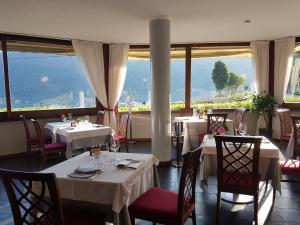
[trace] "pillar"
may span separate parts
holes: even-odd
[[[152,81],[151,100],[151,120],[152,154],[158,158],[160,162],[167,162],[171,161],[171,129],[170,122],[171,118],[170,103],[170,21],[167,19],[155,19],[150,22],[150,44],[151,66]]]

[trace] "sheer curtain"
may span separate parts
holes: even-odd
[[[275,50],[274,71],[274,96],[278,103],[278,104],[282,104],[285,96],[289,80],[291,69],[294,52],[295,44],[295,38],[293,37],[289,37],[291,38],[287,38],[276,40],[275,41]]]
[[[255,83],[255,90],[257,94],[258,94],[263,91],[268,91],[269,77],[269,41],[255,41],[250,43],[252,55],[252,60],[253,66],[255,73],[254,79]]]
[[[115,130],[117,129],[116,122],[115,114],[113,110],[111,109],[114,109],[119,99],[122,92],[126,76],[128,57],[129,45],[127,44],[112,44],[110,45],[109,46],[109,74],[108,103],[110,123],[111,128]]]
[[[292,67],[290,83],[291,87],[291,95],[293,96],[297,87],[299,78],[300,68],[300,60],[299,58],[295,58],[293,67]]]
[[[85,71],[85,75],[97,98],[104,107],[108,108],[107,96],[105,82],[104,68],[103,55],[102,43],[86,41],[74,40],[73,39],[72,44],[76,55],[79,59]],[[109,126],[109,118],[106,110],[104,117],[104,124]]]

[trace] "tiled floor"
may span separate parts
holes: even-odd
[[[259,216],[260,224],[279,225],[293,225],[300,224],[300,183],[282,183],[282,194],[277,193],[275,205],[270,215],[270,217],[266,220],[260,218],[266,217],[265,208],[265,204],[261,208],[261,216]],[[216,179],[212,177],[208,180],[209,187],[207,192],[202,191],[199,185],[199,181],[197,181],[196,196],[196,203],[197,225],[208,225],[215,224],[216,187]],[[221,218],[221,225],[245,225],[252,224],[253,212],[253,204],[238,206],[223,202],[222,201]],[[178,191],[178,186],[180,174],[180,169],[167,166],[165,167],[159,167],[158,170],[161,187],[174,191]],[[32,159],[29,161],[23,158],[14,158],[10,159],[0,159],[0,167],[4,168],[20,170],[27,170],[32,171],[37,170],[37,159]],[[14,224],[11,213],[10,207],[7,200],[6,194],[1,184],[0,187],[0,225],[10,225]],[[130,148],[131,152],[150,153],[150,143],[134,143]],[[136,225],[150,225],[151,223],[144,221],[137,221]],[[50,162],[49,166],[60,161],[60,160]],[[190,219],[186,224],[192,224]]]

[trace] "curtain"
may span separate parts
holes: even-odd
[[[103,107],[108,108],[107,96],[105,82],[104,67],[103,56],[102,43],[86,41],[74,40],[73,39],[72,43],[76,56],[78,57],[85,72],[85,75],[89,84],[93,90],[97,98],[103,106]],[[104,124],[109,126],[109,121],[108,112],[106,111],[104,118]]]
[[[300,66],[300,60],[299,58],[295,58],[293,67],[292,68],[290,81],[291,89],[291,95],[293,96],[297,87],[299,78]]]
[[[250,43],[252,55],[252,61],[255,74],[254,78],[256,95],[257,94],[258,94],[262,92],[262,91],[266,91],[268,90],[269,80],[269,41],[255,41]]]
[[[274,71],[274,96],[278,103],[278,104],[282,104],[285,96],[290,76],[293,57],[294,53],[295,44],[295,40],[294,36],[289,38],[279,39],[280,40],[275,40],[275,50]]]
[[[109,45],[109,71],[108,104],[110,124],[110,127],[116,131],[117,128],[115,114],[113,110],[115,107],[121,95],[123,88],[126,76],[128,57],[129,45],[127,44],[113,44]]]

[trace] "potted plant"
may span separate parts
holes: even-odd
[[[259,119],[261,119],[265,122],[263,127],[261,123],[259,125],[259,135],[265,136],[271,138],[272,136],[272,129],[269,129],[269,118],[275,115],[275,108],[277,105],[277,103],[273,96],[264,91],[259,94],[254,96],[252,102],[251,108],[250,111],[255,114],[259,116]]]

